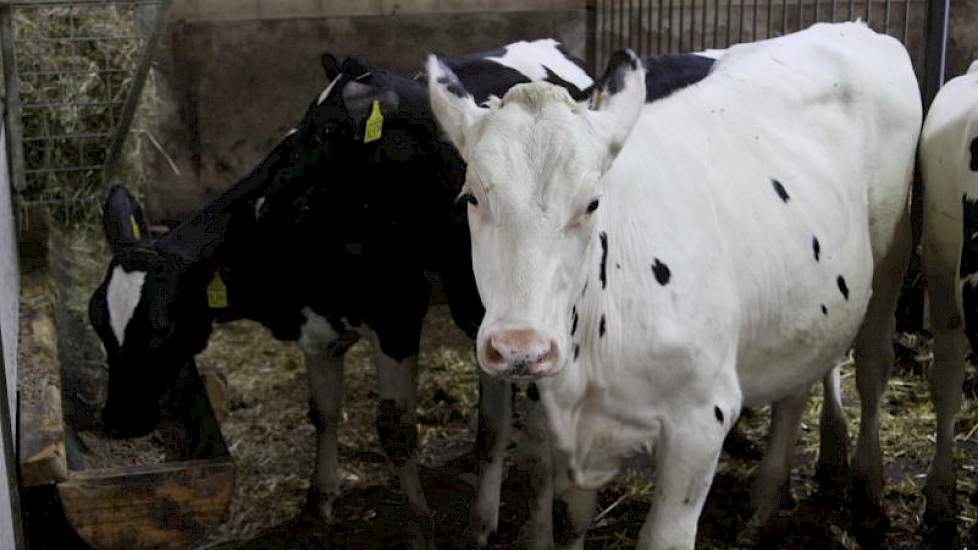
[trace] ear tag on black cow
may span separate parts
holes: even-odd
[[[129,220],[130,221],[132,234],[135,239],[141,239],[141,231],[138,224],[135,219],[134,215],[131,213]]]
[[[378,140],[382,134],[383,118],[378,100],[374,100],[372,104],[372,109],[368,119],[367,117],[363,143],[369,143]]]
[[[214,309],[227,308],[228,306],[227,290],[225,285],[218,272],[215,270],[214,277],[207,287],[206,291],[207,295],[208,307]]]

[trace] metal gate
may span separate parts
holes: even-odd
[[[8,156],[13,187],[18,193],[18,205],[22,208],[32,205],[48,207],[58,222],[70,222],[92,214],[104,193],[105,181],[116,170],[150,67],[152,48],[160,33],[168,0],[0,0],[0,19]]]
[[[694,52],[779,36],[805,28],[813,23],[861,19],[876,31],[893,35],[906,45],[921,83],[925,106],[929,104],[943,80],[947,26],[948,0],[793,0],[588,0],[588,65],[595,74],[600,73],[609,55],[616,50],[629,47],[642,56],[664,53]]]

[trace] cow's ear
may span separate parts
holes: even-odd
[[[486,109],[481,108],[475,103],[473,98],[450,68],[437,56],[433,54],[428,57],[426,65],[431,106],[436,119],[451,141],[460,151],[464,150],[466,133],[469,128],[477,123],[486,114]]]
[[[110,190],[109,194],[103,206],[103,225],[107,239],[114,254],[118,254],[127,247],[149,237],[149,231],[140,207],[131,193],[124,187],[120,185],[114,185]]]
[[[607,141],[609,149],[609,161],[604,169],[610,168],[610,161],[614,159],[620,151],[635,124],[644,105],[646,96],[645,69],[641,60],[630,50],[621,50],[612,55],[605,73],[596,85],[590,99],[588,115],[595,129]]]
[[[382,134],[382,117],[394,112],[399,108],[400,98],[396,91],[359,82],[355,80],[349,80],[344,86],[342,92],[343,103],[348,114],[356,124],[358,128],[364,129],[367,122],[371,118],[375,121],[373,125],[373,135],[378,139]],[[380,124],[375,122],[380,116]]]
[[[320,59],[328,82],[332,82],[340,72],[339,63],[335,57],[331,54],[327,52],[322,54]]]

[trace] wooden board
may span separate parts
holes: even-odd
[[[234,488],[234,464],[230,458],[223,458],[144,466],[135,466],[100,470],[72,472],[69,480],[57,485],[66,516],[80,536],[97,548],[111,548],[182,547],[202,537],[208,529],[221,522],[227,514]]]
[[[59,482],[68,479],[65,448],[65,435],[62,419],[60,392],[55,386],[49,385],[43,389],[42,399],[31,403],[20,410],[18,438],[21,484],[26,487]]]

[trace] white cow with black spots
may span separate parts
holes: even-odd
[[[921,117],[920,96],[909,57],[900,42],[857,24],[822,25],[792,35],[730,49],[704,80],[655,103],[643,105],[643,69],[630,52],[616,55],[589,106],[573,102],[566,92],[549,84],[521,84],[484,109],[458,88],[450,70],[433,57],[428,64],[433,112],[468,164],[465,188],[476,279],[486,310],[477,338],[477,356],[484,371],[513,380],[536,380],[555,460],[555,490],[569,515],[571,534],[557,541],[580,549],[599,487],[614,477],[626,455],[654,450],[658,474],[653,505],[640,534],[639,548],[691,549],[724,438],[743,407],[773,402],[781,410],[774,428],[791,449],[808,387],[826,375],[855,340],[863,418],[854,469],[863,497],[878,508],[882,471],[877,434],[879,401],[892,360],[892,316],[909,248],[907,199]],[[761,477],[759,495],[772,499],[782,480]],[[769,514],[775,507],[760,501],[759,514]]]
[[[924,184],[924,247],[923,262],[930,301],[930,319],[934,340],[934,365],[930,372],[931,393],[937,413],[936,450],[925,488],[927,498],[926,523],[937,528],[940,536],[953,536],[958,521],[955,500],[956,477],[953,462],[955,416],[961,405],[965,350],[969,340],[973,350],[978,350],[978,221],[978,60],[966,74],[950,81],[943,87],[930,108],[922,132],[920,146],[921,172]]]

